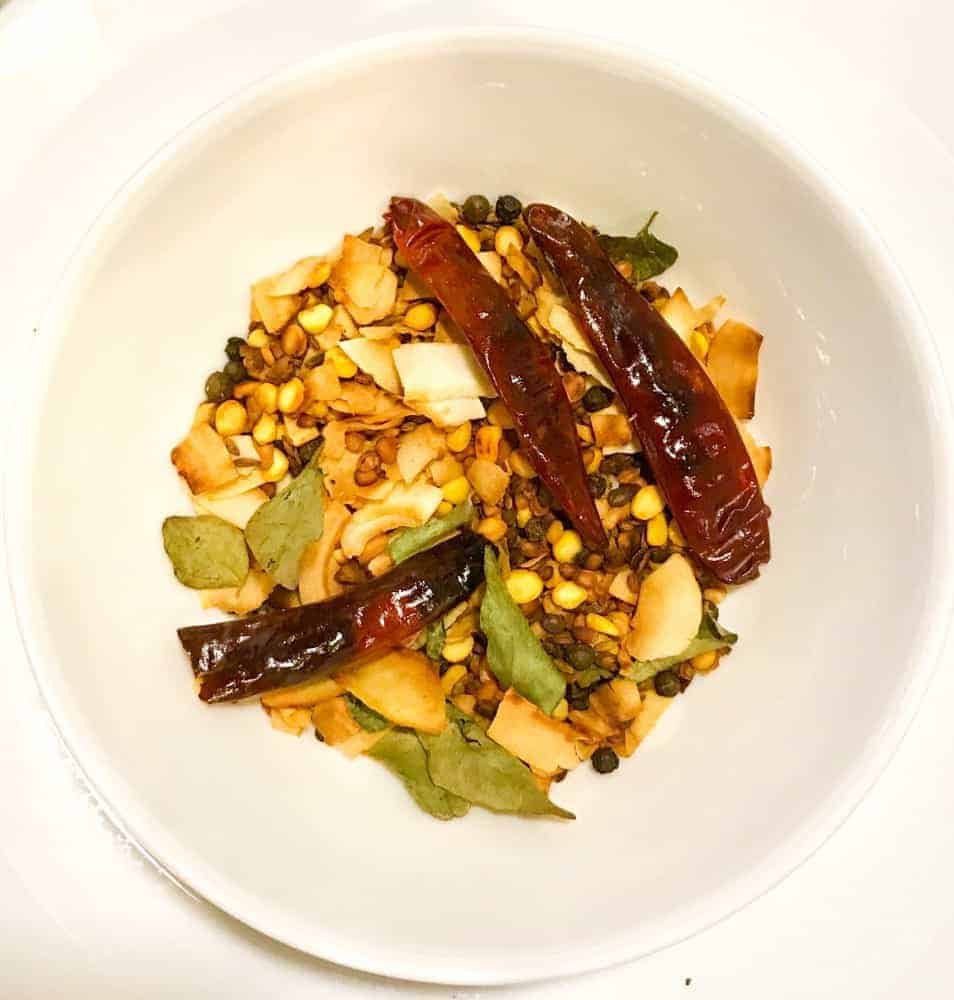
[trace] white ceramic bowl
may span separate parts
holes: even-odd
[[[8,539],[19,613],[37,678],[65,740],[104,803],[143,849],[200,894],[253,927],[310,953],[373,972],[425,980],[490,983],[569,974],[641,955],[695,932],[757,896],[803,860],[847,815],[896,746],[935,660],[951,605],[948,417],[938,362],[909,294],[869,229],[810,163],[751,113],[669,67],[592,45],[539,34],[489,33],[390,39],[311,63],[238,96],[175,139],[126,187],[86,240],[40,331],[37,381],[29,387],[18,468],[30,474],[11,483]],[[421,815],[383,768],[271,732],[256,706],[207,708],[196,701],[174,628],[204,619],[194,595],[174,583],[160,545],[160,519],[186,507],[167,458],[227,337],[243,331],[249,282],[374,221],[393,192],[425,194],[437,188],[551,200],[612,231],[631,232],[659,208],[658,230],[682,251],[677,279],[697,298],[725,292],[730,312],[765,332],[759,407],[761,433],[774,446],[776,467],[769,485],[775,558],[761,580],[725,605],[723,619],[743,636],[726,667],[693,685],[644,748],[610,778],[581,767],[554,794],[580,817],[572,824],[511,819],[479,812],[445,825]]]

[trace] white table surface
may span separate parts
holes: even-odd
[[[954,19],[948,0],[803,1],[786,7],[763,0],[669,0],[664,4],[539,1],[457,4],[384,0],[343,4],[281,0],[250,5],[218,0],[0,0],[0,293],[5,380],[16,379],[15,359],[66,256],[92,217],[126,177],[169,135],[214,102],[276,67],[354,37],[419,26],[521,22],[607,35],[662,54],[720,83],[784,124],[871,216],[907,273],[935,330],[948,371],[954,371],[954,340],[949,333],[954,219],[954,71],[949,51]],[[471,990],[399,984],[347,972],[273,943],[188,895],[164,878],[112,827],[83,786],[40,703],[6,602],[0,610],[0,671],[6,703],[0,745],[0,997],[245,997],[485,996],[706,998],[871,997],[948,998],[954,993],[946,961],[954,946],[954,824],[952,706],[954,702],[954,660],[950,648],[904,744],[879,782],[841,830],[782,886],[702,935],[635,964],[579,979],[508,990]]]

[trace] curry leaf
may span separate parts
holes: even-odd
[[[711,614],[706,612],[703,616],[697,635],[681,653],[674,656],[648,661],[634,661],[625,672],[630,679],[639,682],[646,680],[663,671],[703,653],[732,646],[737,640],[737,635],[723,628]]]
[[[174,516],[165,519],[162,526],[163,544],[178,580],[186,586],[197,589],[211,589],[242,586],[247,576],[249,568],[248,552],[241,530],[216,516],[203,515],[199,516]]]
[[[503,689],[514,687],[519,693],[549,714],[565,695],[566,681],[531,630],[526,618],[509,593],[502,579],[493,547],[489,546],[485,549],[485,568],[486,592],[480,610],[480,626],[487,638],[487,663]]]
[[[247,524],[245,531],[249,547],[263,569],[285,588],[294,590],[298,584],[300,561],[305,548],[322,535],[324,511],[322,475],[314,460],[283,490],[256,510]]]
[[[368,755],[382,763],[402,781],[409,793],[422,810],[440,819],[450,819],[462,816],[468,812],[470,805],[467,801],[436,785],[429,776],[427,754],[415,733],[407,730],[394,729],[382,736],[368,751]]]
[[[467,500],[442,517],[434,517],[422,526],[405,529],[397,534],[389,541],[388,551],[395,564],[400,563],[416,553],[429,548],[447,536],[469,523],[473,516],[473,507]]]
[[[526,815],[550,815],[574,820],[574,815],[553,803],[537,784],[529,768],[488,737],[478,725],[458,710],[448,705],[449,723],[439,736],[417,734],[427,753],[429,775],[434,783],[461,798],[496,812]]]
[[[654,211],[643,228],[634,237],[600,235],[599,243],[614,263],[627,262],[633,267],[632,282],[641,282],[662,273],[675,263],[678,257],[678,252],[674,247],[663,242],[650,232],[650,228],[658,213]]]
[[[344,696],[349,713],[356,723],[367,732],[378,732],[389,727],[391,724],[388,720],[356,698],[346,692]]]
[[[425,651],[427,656],[431,659],[436,661],[440,659],[443,649],[446,637],[446,630],[441,620],[431,623],[426,630]]]

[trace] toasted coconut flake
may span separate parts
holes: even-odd
[[[484,268],[495,280],[499,284],[504,285],[504,281],[502,265],[502,260],[499,254],[494,251],[481,251],[477,256]]]
[[[341,342],[340,348],[362,371],[370,375],[381,388],[394,395],[401,395],[402,389],[401,382],[396,369],[391,346],[384,342],[366,337],[360,337]],[[373,329],[365,327],[362,332]]]
[[[284,433],[290,442],[297,448],[315,439],[320,435],[317,426],[306,427],[299,424],[295,416],[286,414],[283,421]]]
[[[214,490],[236,479],[238,472],[223,439],[207,424],[199,424],[191,428],[189,434],[172,450],[171,459],[179,474],[186,480],[192,493],[196,494]]]
[[[562,770],[571,770],[580,763],[575,748],[576,734],[571,726],[553,719],[511,688],[500,703],[488,733],[491,739],[544,775],[551,776]]]
[[[712,340],[707,359],[707,371],[730,411],[738,419],[752,419],[755,411],[755,399],[758,376],[758,357],[763,338],[757,331],[743,323],[728,319],[719,328]]]
[[[472,398],[451,399],[430,403],[413,403],[415,410],[432,421],[437,426],[443,428],[452,428],[458,426],[466,421],[483,419],[486,415],[486,411],[480,399]]]
[[[298,311],[301,305],[301,298],[297,295],[276,296],[272,294],[274,277],[267,277],[255,283],[251,289],[252,300],[256,314],[265,327],[270,333],[274,333],[282,329]]]
[[[595,355],[579,350],[564,341],[561,346],[569,363],[576,371],[590,376],[603,386],[610,389],[614,388],[612,381]]]
[[[400,346],[394,350],[393,357],[404,391],[404,397],[409,402],[433,403],[452,399],[497,396],[495,392],[469,347],[457,344],[419,342]]]
[[[420,482],[409,486],[394,484],[385,500],[369,503],[353,515],[342,534],[341,549],[348,558],[354,558],[360,555],[370,540],[380,534],[397,528],[422,525],[434,514],[443,497],[439,488]]]
[[[299,592],[303,603],[313,603],[325,600],[341,592],[343,588],[334,578],[339,565],[333,558],[333,554],[339,543],[343,531],[351,516],[344,504],[338,501],[333,501],[326,505],[322,535],[305,549],[301,559],[299,575]]]
[[[697,309],[691,303],[682,288],[677,288],[670,297],[657,299],[654,304],[659,312],[680,337],[683,341],[687,341],[691,332],[713,320],[726,301],[724,296],[716,296],[703,306]]]
[[[772,467],[772,450],[770,446],[758,445],[746,426],[737,421],[742,438],[754,467],[759,486],[764,487],[769,477]]]
[[[342,253],[331,274],[330,282],[337,300],[346,307],[356,323],[362,325],[371,324],[392,312],[396,300],[397,286],[397,276],[390,268],[391,252],[350,235],[345,237],[342,248]]]
[[[634,606],[638,603],[638,590],[633,590],[630,584],[630,577],[632,573],[628,566],[618,571],[614,577],[609,589],[609,594],[619,600]]]
[[[261,698],[261,704],[267,708],[311,708],[316,705],[339,695],[344,691],[341,687],[333,678],[325,678],[318,680],[311,680],[264,694]]]
[[[597,688],[590,696],[589,706],[605,719],[609,725],[616,729],[622,728],[638,716],[641,706],[641,698],[636,682],[623,678],[617,678]]]
[[[244,530],[250,518],[267,499],[266,494],[258,487],[232,497],[218,498],[208,494],[193,495],[193,504],[198,513],[216,516]]]
[[[295,295],[307,288],[317,286],[327,279],[327,271],[328,265],[326,259],[322,257],[307,257],[298,261],[284,272],[273,276],[270,280],[271,284],[267,294],[272,297],[281,297]]]
[[[402,436],[398,444],[397,463],[401,476],[406,483],[412,483],[430,463],[446,454],[447,448],[445,435],[441,433],[431,424],[423,424]]]
[[[202,606],[206,608],[214,607],[227,612],[238,614],[246,614],[260,607],[265,601],[275,586],[275,581],[261,570],[251,569],[241,587],[211,589],[200,591]]]
[[[437,671],[428,659],[421,653],[406,649],[398,649],[377,657],[343,673],[339,678],[341,684],[355,697],[393,723],[427,733],[438,734],[447,726],[444,694]]]
[[[444,220],[456,225],[460,220],[457,209],[451,203],[444,193],[440,192],[436,192],[427,199],[427,204]]]
[[[316,402],[330,402],[341,397],[341,382],[332,363],[326,360],[323,364],[307,370],[304,379],[306,406]]]
[[[342,382],[339,398],[330,403],[331,408],[339,412],[356,415],[369,415],[375,412],[379,390],[375,387],[351,381]]]
[[[683,556],[677,553],[672,555],[647,576],[642,583],[632,629],[625,641],[626,651],[637,660],[653,660],[681,654],[696,635],[702,618],[702,599],[700,587],[690,564]]]

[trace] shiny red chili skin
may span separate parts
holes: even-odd
[[[605,548],[606,536],[588,486],[571,406],[547,349],[523,323],[506,293],[487,271],[453,227],[422,202],[408,198],[392,198],[389,217],[402,260],[422,279],[461,328],[499,395],[511,413],[520,441],[529,461],[590,548]]]
[[[593,344],[623,403],[658,484],[686,541],[699,560],[721,581],[734,585],[758,576],[760,565],[770,560],[769,516],[751,460],[734,420],[700,363],[658,312],[619,273],[590,231],[556,208],[538,203],[527,208],[524,217],[536,244],[563,283]]]
[[[482,582],[484,539],[469,533],[450,539],[405,560],[388,573],[323,602],[234,620],[178,629],[179,638],[191,661],[200,699],[207,702],[227,702],[328,675],[346,662],[374,652],[393,648],[465,599]]]

